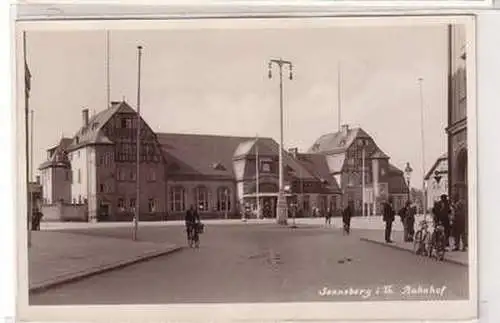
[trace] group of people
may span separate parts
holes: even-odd
[[[454,196],[453,201],[449,202],[447,195],[442,195],[439,201],[435,202],[432,210],[434,224],[441,224],[444,229],[446,247],[450,248],[450,237],[453,237],[454,244],[453,245],[453,251],[457,251],[459,250],[466,251],[468,247],[467,226],[468,228],[468,213],[467,206],[464,200],[457,195]]]
[[[446,249],[450,247],[450,236],[454,239],[453,251],[461,250],[466,251],[468,247],[467,238],[467,226],[468,221],[467,214],[467,207],[465,201],[457,195],[454,196],[453,202],[449,201],[447,195],[442,195],[439,201],[436,201],[432,209],[434,227],[440,225],[444,227]],[[400,215],[404,230],[404,242],[412,242],[414,235],[415,217],[418,209],[408,201],[405,206],[397,213]],[[393,202],[391,198],[383,204],[383,220],[385,223],[385,242],[392,243],[391,237],[392,229],[392,225],[395,219],[396,213],[393,206]]]

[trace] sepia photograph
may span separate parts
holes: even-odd
[[[399,314],[428,319],[432,313],[402,310],[408,305],[461,308],[469,319],[476,316],[476,233],[475,129],[473,20],[468,17],[394,18],[345,18],[312,19],[309,23],[299,19],[260,19],[237,21],[117,22],[42,23],[19,25],[16,32],[19,192],[27,192],[26,206],[19,209],[19,289],[26,306],[40,310],[62,306],[210,305],[278,304],[320,304],[330,314],[343,306],[351,311],[340,320],[363,315],[363,309],[384,311],[384,304],[400,307]]]

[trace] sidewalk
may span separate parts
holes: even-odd
[[[119,239],[89,236],[85,235],[46,231],[33,231],[32,236],[32,246],[29,250],[28,260],[29,284],[30,293],[38,291],[61,284],[66,283],[145,260],[170,253],[180,249],[175,245]]]
[[[413,243],[403,242],[403,232],[393,230],[392,235],[392,239],[395,243],[386,243],[384,239],[384,230],[378,231],[372,230],[374,231],[368,231],[363,234],[361,238],[362,241],[379,244],[387,247],[409,252],[413,253]],[[444,261],[464,266],[468,266],[469,262],[468,256],[469,254],[468,252],[464,252],[458,251],[453,252],[449,251],[451,252],[446,252]]]

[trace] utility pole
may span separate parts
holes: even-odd
[[[32,212],[33,205],[32,204],[32,193],[30,189],[30,167],[28,157],[29,159],[29,96],[31,88],[31,74],[28,67],[27,60],[26,33],[27,32],[23,31],[23,49],[24,61],[25,95],[25,140],[26,168],[26,187],[28,195],[26,197],[28,200],[27,228],[27,240],[28,247],[31,247],[31,224],[33,215]]]
[[[138,46],[138,72],[137,95],[137,121],[136,154],[136,206],[136,210],[133,223],[133,240],[136,241],[138,233],[138,225],[140,214],[140,206],[141,202],[140,197],[140,159],[141,155],[140,152],[141,130],[141,120],[140,107],[141,99],[140,101],[141,87],[141,66],[142,50],[142,46]]]
[[[338,126],[338,130],[340,133],[341,129],[341,99],[342,101],[341,94],[341,65],[339,61],[338,65],[337,74],[337,98]]]
[[[260,209],[260,186],[259,188],[260,182],[260,170],[259,155],[258,140],[258,136],[257,134],[255,143],[256,157],[256,200],[257,214],[257,218],[259,219],[261,218]]]
[[[424,110],[423,87],[423,78],[420,77],[418,80],[419,84],[420,103],[421,121],[421,144],[422,154],[421,152],[422,158],[422,184],[423,200],[422,202],[424,219],[426,218],[427,212],[427,190],[424,176],[425,176],[425,141],[424,118]]]
[[[106,108],[109,108],[111,104],[110,101],[110,50],[110,34],[109,30],[106,30]]]
[[[277,201],[277,220],[278,224],[286,225],[288,216],[287,211],[287,207],[286,198],[284,192],[284,185],[283,152],[283,85],[283,66],[288,66],[289,70],[289,79],[293,80],[292,67],[293,69],[292,62],[281,59],[271,59],[268,64],[268,75],[271,80],[272,76],[272,64],[278,65],[279,73],[280,115],[280,130],[279,153],[279,189]]]

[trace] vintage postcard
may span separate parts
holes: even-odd
[[[470,320],[477,317],[477,235],[475,57],[474,18],[468,16],[422,17],[214,19],[143,21],[20,22],[16,26],[19,229],[18,239],[19,318],[25,320],[169,320],[173,321],[362,320],[388,319],[441,320]]]

